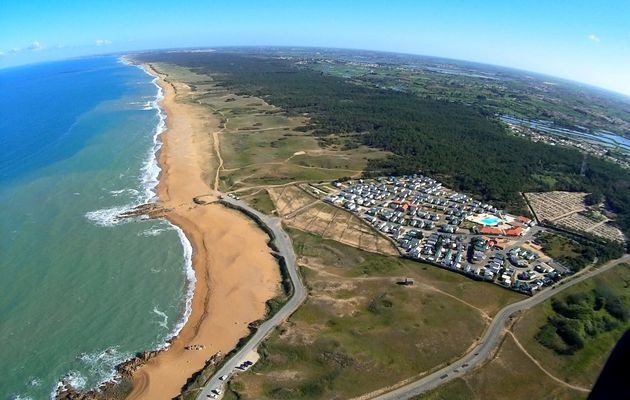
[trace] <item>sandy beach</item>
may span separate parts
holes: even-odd
[[[218,130],[218,121],[202,106],[180,101],[188,96],[190,89],[183,83],[170,81],[150,66],[146,66],[147,70],[159,77],[159,84],[164,91],[164,99],[161,105],[167,114],[167,130],[160,136],[163,144],[160,154],[161,175],[158,190],[160,204],[170,210],[165,217],[183,230],[193,246],[193,266],[196,278],[191,314],[186,324],[167,350],[161,352],[133,373],[134,388],[128,399],[171,399],[178,395],[189,377],[202,368],[207,360],[217,352],[227,353],[234,348],[240,338],[248,334],[248,324],[265,316],[265,302],[279,293],[279,266],[267,245],[268,236],[244,215],[217,204],[198,205],[192,199],[197,196],[210,195],[203,200],[210,201],[216,196],[209,181],[213,175],[217,157],[214,153],[213,132]],[[189,345],[200,350],[188,350]]]

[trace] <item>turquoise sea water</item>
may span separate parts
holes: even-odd
[[[112,377],[112,367],[137,352],[159,347],[179,328],[186,313],[190,272],[188,243],[175,228],[165,221],[143,220],[113,223],[112,217],[116,212],[151,199],[158,171],[154,158],[156,129],[162,120],[155,101],[158,90],[150,77],[137,67],[124,64],[114,57],[99,57],[1,70],[0,123],[0,329],[0,399],[45,399],[50,397],[60,379],[67,379],[80,388],[91,388]]]

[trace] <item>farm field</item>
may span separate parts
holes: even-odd
[[[389,239],[380,234],[358,217],[339,208],[323,203],[316,197],[308,193],[309,187],[302,187],[298,185],[292,185],[276,188],[270,188],[268,192],[276,207],[277,212],[288,226],[319,235],[327,239],[331,239],[367,251],[389,255],[399,255],[398,251]]]

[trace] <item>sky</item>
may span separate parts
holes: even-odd
[[[475,1],[435,0],[431,1],[361,0],[276,1],[212,0],[108,0],[2,0],[0,4],[0,68],[85,55],[161,48],[257,45],[330,47],[381,50],[452,58],[518,68],[582,82],[630,95],[630,0],[545,0],[479,0]]]

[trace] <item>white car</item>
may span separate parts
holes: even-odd
[[[222,376],[219,378],[219,380],[224,381],[228,378],[228,375],[227,374]]]

